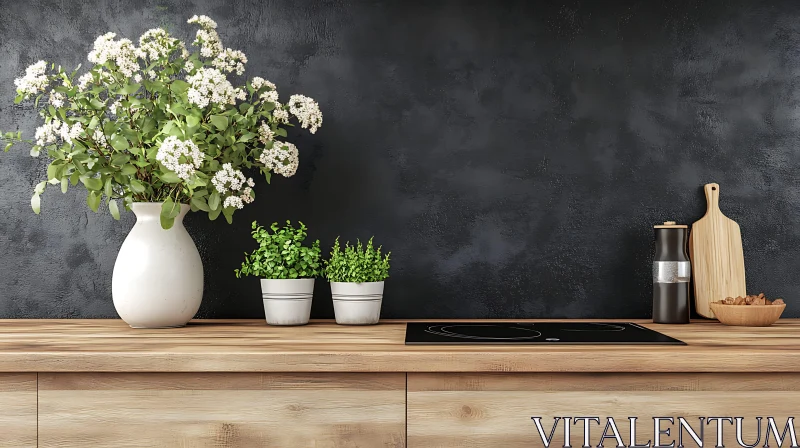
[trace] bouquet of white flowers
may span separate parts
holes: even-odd
[[[288,177],[294,174],[298,166],[298,150],[294,144],[277,139],[287,137],[285,126],[291,126],[290,117],[296,118],[301,126],[313,133],[322,125],[322,115],[316,101],[301,95],[292,95],[286,104],[280,103],[276,85],[260,77],[249,79],[243,86],[235,87],[227,77],[231,74],[242,75],[248,59],[243,52],[223,47],[214,21],[205,16],[194,16],[187,22],[200,26],[193,44],[200,49],[196,54],[188,51],[185,44],[160,28],[151,29],[140,37],[138,46],[128,39],[117,39],[113,32],[97,37],[88,59],[93,65],[87,73],[77,76],[80,67],[71,73],[56,65],[40,61],[28,67],[24,76],[15,80],[18,94],[14,103],[31,100],[45,122],[36,131],[30,154],[35,157],[44,149],[51,160],[47,170],[47,179],[35,187],[31,205],[36,214],[40,212],[40,197],[48,183],[61,186],[62,192],[80,183],[88,190],[87,203],[96,212],[104,198],[112,215],[119,220],[119,199],[128,210],[133,202],[161,202],[161,227],[170,228],[182,204],[188,203],[193,211],[203,210],[213,221],[222,213],[230,223],[234,212],[254,200],[254,181],[243,173],[243,169],[259,169],[269,183],[272,172]],[[0,135],[6,141],[5,150],[23,141],[21,132],[7,132]]]

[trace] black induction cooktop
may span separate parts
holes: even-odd
[[[555,345],[598,344],[639,345],[687,345],[681,341],[633,323],[618,322],[552,322],[530,323],[485,322],[483,323],[408,323],[406,333],[406,345],[442,345],[503,344],[523,345],[530,344]]]

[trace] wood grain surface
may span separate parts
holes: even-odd
[[[653,416],[684,417],[698,433],[700,429],[698,417],[731,416],[744,417],[744,441],[750,444],[756,441],[757,417],[763,417],[761,447],[768,416],[775,417],[779,432],[783,430],[787,417],[796,415],[796,404],[800,396],[800,374],[628,374],[525,374],[517,373],[495,374],[443,374],[409,373],[408,378],[408,448],[469,448],[486,447],[523,448],[544,446],[531,417],[542,417],[542,426],[548,435],[556,417],[599,417],[602,426],[590,426],[590,446],[597,446],[608,416],[614,418],[625,444],[629,444],[629,416],[639,416],[637,442],[644,443],[654,438]],[[571,425],[571,446],[582,446],[584,437],[583,422]],[[725,446],[737,446],[734,426],[725,422],[723,437]],[[705,446],[714,446],[716,438],[716,422],[704,428]],[[662,436],[662,445],[677,439],[677,423],[664,422],[662,429],[671,428],[671,436]],[[563,420],[555,432],[551,447],[564,446]],[[685,446],[696,446],[685,432]],[[614,439],[607,439],[604,446],[616,446]]]
[[[0,447],[17,448],[37,447],[37,376],[34,372],[24,374],[0,374]]]
[[[720,189],[718,184],[712,183],[704,186],[707,202],[707,213],[692,225],[689,245],[695,293],[695,309],[701,316],[713,318],[714,314],[709,305],[712,302],[729,297],[745,296],[747,292],[746,287],[744,259],[740,226],[721,212],[719,206]]]
[[[765,328],[730,327],[711,321],[696,321],[688,325],[657,325],[641,319],[632,321],[687,342],[688,346],[589,346],[404,346],[405,322],[387,322],[374,326],[338,326],[328,320],[300,327],[270,327],[261,320],[229,321],[195,321],[186,328],[158,330],[133,330],[120,320],[0,320],[0,372],[367,372],[619,372],[713,372],[722,369],[732,372],[800,372],[800,320],[787,319]]]
[[[190,374],[112,374],[55,374],[40,375],[39,406],[39,448],[127,447],[172,448],[178,447],[219,448],[287,447],[298,448],[405,448],[405,394],[406,378],[404,374],[358,373],[295,374],[291,375],[234,373]]]

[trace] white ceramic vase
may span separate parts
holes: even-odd
[[[261,279],[262,295],[266,320],[269,325],[304,325],[309,322],[315,279]]]
[[[353,283],[343,282],[330,282],[335,315],[336,323],[346,325],[368,325],[377,324],[379,320],[384,288],[384,281],[376,282]]]
[[[161,203],[133,203],[132,210],[138,219],[124,241],[117,257],[113,272],[112,285],[113,302],[119,316],[133,328],[162,328],[183,326],[198,312],[203,294],[203,265],[196,246],[183,224],[183,218],[190,209],[188,205],[181,205],[180,215],[176,216],[173,227],[165,231],[160,224]]]

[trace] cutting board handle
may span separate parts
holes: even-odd
[[[720,212],[719,207],[719,185],[716,183],[709,183],[704,186],[705,195],[707,200],[707,214],[714,212]]]

